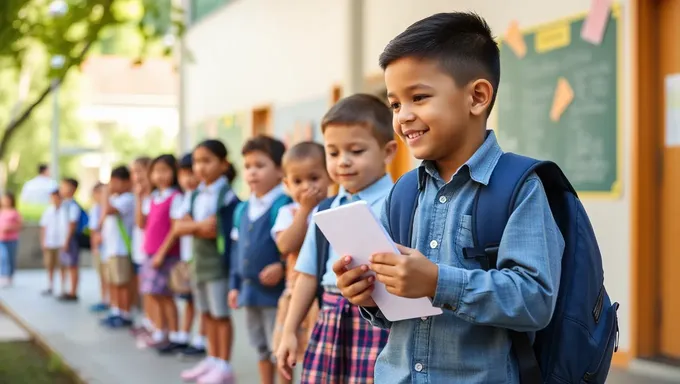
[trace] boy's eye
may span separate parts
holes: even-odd
[[[390,104],[391,109],[395,110],[399,108],[400,107],[400,103],[395,102]]]
[[[362,154],[365,150],[363,149],[359,149],[357,150],[353,150],[352,153],[356,155]]]
[[[413,97],[413,101],[416,102],[422,101],[423,100],[429,97],[428,95],[414,95]]]
[[[299,185],[302,181],[299,179],[294,179],[293,182],[295,185]]]
[[[338,155],[338,153],[336,152],[328,152],[328,155],[331,157],[337,157]]]

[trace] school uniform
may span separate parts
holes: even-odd
[[[193,303],[193,297],[190,291],[190,277],[189,264],[193,257],[193,235],[184,235],[179,238],[180,261],[171,272],[171,282],[179,298]],[[193,191],[185,191],[182,196],[176,197],[176,199],[181,201],[178,210],[171,210],[172,220],[180,220],[184,218],[185,214],[183,210],[185,204],[190,204]]]
[[[335,274],[331,266],[341,257],[330,247],[324,276],[317,276],[324,290],[322,306],[304,357],[302,377],[302,383],[373,383],[375,360],[387,341],[388,331],[374,326],[362,320],[358,307],[353,305],[340,295]],[[384,201],[393,186],[392,178],[386,175],[353,196],[341,187],[339,193],[333,200],[330,207],[334,208],[358,200],[366,201],[375,214],[380,215]],[[309,227],[294,270],[313,276],[317,275],[317,257],[316,226],[311,222]]]
[[[99,222],[101,215],[101,204],[94,204],[90,209],[88,213],[88,227],[91,233],[98,232],[102,229],[99,226]],[[99,255],[92,258],[93,262],[93,266],[96,271],[100,274],[102,273],[102,244],[100,243],[98,251],[99,251]]]
[[[232,240],[236,241],[231,277],[231,288],[239,291],[239,306],[245,308],[246,314],[246,320],[251,346],[256,349],[261,361],[270,360],[278,301],[285,288],[285,274],[279,283],[274,286],[266,286],[261,283],[259,276],[263,269],[269,265],[282,262],[275,240],[276,233],[273,231],[272,212],[276,200],[282,198],[291,199],[284,194],[283,186],[279,185],[260,198],[252,194],[248,201],[246,214],[242,216],[232,231]]]
[[[375,363],[375,383],[393,384],[408,383],[519,383],[518,364],[512,352],[509,330],[537,329],[549,322],[557,297],[564,240],[554,219],[541,182],[536,174],[530,175],[518,193],[515,208],[507,223],[498,251],[497,270],[490,273],[482,270],[478,260],[466,258],[463,249],[474,246],[472,230],[472,207],[477,190],[487,184],[502,152],[493,131],[488,131],[485,142],[448,182],[442,179],[433,162],[424,161],[418,170],[420,191],[414,221],[411,247],[419,250],[429,259],[438,264],[438,282],[432,305],[443,308],[443,315],[393,322],[388,321],[377,308],[361,308],[362,315],[373,324],[390,330],[390,339]],[[383,210],[382,225],[389,229],[388,211]]]
[[[105,277],[108,282],[115,285],[124,285],[130,282],[133,276],[132,265],[130,258],[131,252],[131,236],[134,225],[135,217],[134,206],[135,208],[135,198],[133,194],[129,192],[121,193],[110,197],[110,203],[119,213],[107,215],[102,226],[103,248],[103,254]]]
[[[64,236],[62,246],[66,245],[66,247],[59,252],[60,265],[64,267],[74,267],[79,265],[80,248],[77,241],[75,231],[71,237],[67,239],[69,228],[73,223],[77,225],[81,212],[79,207],[73,199],[66,199],[62,201],[60,208],[61,214],[60,216],[62,225],[64,225]]]
[[[230,316],[230,309],[227,302],[227,298],[229,290],[229,263],[225,254],[221,253],[218,247],[218,239],[206,239],[194,236],[192,244],[193,258],[190,264],[193,297],[196,308],[201,313],[208,313],[214,318],[225,318]],[[196,222],[204,221],[210,217],[219,214],[218,209],[223,206],[232,210],[239,201],[225,177],[221,177],[210,185],[200,184],[192,198],[184,200],[182,211]],[[229,252],[230,244],[225,244],[225,252]],[[224,196],[222,202],[218,202],[220,194]],[[231,220],[223,225],[231,226]]]
[[[169,235],[172,227],[172,212],[181,209],[181,193],[172,187],[162,191],[153,191],[147,204],[143,205],[142,211],[146,218],[146,222],[143,247],[146,257],[140,268],[141,281],[140,292],[145,294],[168,296],[173,296],[169,283],[170,272],[179,260],[179,245],[176,241],[168,250],[162,264],[158,267],[153,266],[153,258]]]
[[[145,239],[145,230],[137,225],[135,219],[135,223],[133,227],[131,241],[131,257],[133,272],[136,277],[139,273],[142,265],[147,257],[143,247]],[[142,209],[150,203],[151,196],[147,196],[142,199]]]
[[[58,207],[52,204],[46,208],[41,217],[40,225],[43,229],[44,233],[42,248],[43,248],[43,261],[46,268],[50,269],[59,265],[59,255],[60,251],[63,246],[66,236],[64,222],[62,204]]]

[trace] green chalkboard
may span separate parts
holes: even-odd
[[[621,134],[619,130],[619,55],[620,27],[618,19],[619,10],[613,9],[602,41],[599,46],[581,39],[581,30],[585,15],[555,22],[523,33],[526,50],[524,57],[517,56],[506,42],[501,41],[501,80],[498,93],[497,108],[497,131],[499,141],[504,150],[538,158],[555,161],[562,169],[580,194],[591,195],[614,196],[620,193]],[[550,118],[558,82],[566,82],[574,97],[557,120]]]

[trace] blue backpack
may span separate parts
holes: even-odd
[[[521,384],[605,383],[614,353],[618,347],[618,303],[612,303],[605,289],[602,261],[596,238],[585,210],[568,180],[558,166],[553,162],[541,161],[506,152],[500,158],[487,185],[479,188],[472,207],[472,230],[475,247],[462,250],[467,257],[478,259],[485,270],[495,268],[499,244],[507,222],[515,207],[514,200],[527,177],[534,171],[540,177],[550,204],[553,215],[565,241],[559,292],[555,310],[550,325],[537,333],[532,347],[528,334],[508,330],[519,366]],[[388,197],[387,204],[391,237],[399,244],[411,244],[413,221],[419,193],[417,170],[412,170],[399,179]]]
[[[76,228],[76,231],[74,235],[78,244],[79,248],[84,249],[90,249],[90,241],[89,218],[88,214],[81,205],[74,201],[79,210],[79,217]]]

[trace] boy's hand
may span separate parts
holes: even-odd
[[[287,380],[292,380],[292,368],[296,365],[297,355],[297,343],[298,345],[297,334],[288,332],[290,333],[283,333],[277,350],[275,353],[278,370]]]
[[[320,190],[315,188],[311,188],[306,191],[302,193],[299,203],[302,208],[309,211],[313,210],[323,199],[327,197],[327,191]]]
[[[342,296],[346,298],[354,305],[366,307],[374,307],[377,305],[371,296],[373,290],[374,276],[364,276],[369,269],[365,264],[348,270],[347,267],[351,261],[351,256],[346,256],[333,263],[333,270],[337,277],[337,285],[341,292]]]
[[[229,307],[233,309],[237,309],[238,307],[238,302],[239,290],[233,289],[229,291],[228,298],[228,303]]]
[[[278,284],[283,278],[285,272],[283,266],[280,262],[276,262],[271,264],[267,266],[260,272],[259,277],[260,281],[263,285],[272,287]]]
[[[411,298],[434,297],[436,291],[438,275],[438,267],[417,250],[405,247],[397,244],[399,250],[401,255],[387,253],[371,255],[371,263],[370,267],[376,274],[377,280],[385,284],[388,292],[401,297]]]

